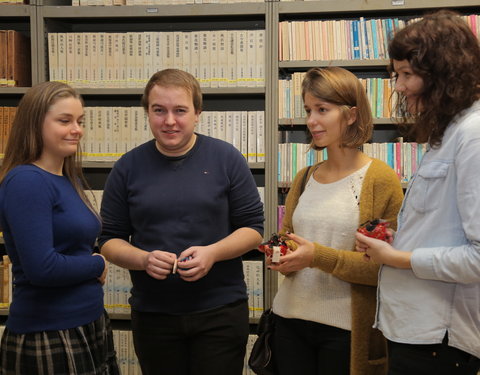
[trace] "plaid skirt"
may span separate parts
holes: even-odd
[[[119,375],[120,373],[114,348],[112,331],[109,318],[106,312],[98,320],[83,326],[66,330],[41,332],[22,334],[14,334],[6,328],[1,340],[0,353],[0,375],[7,375],[95,375]]]

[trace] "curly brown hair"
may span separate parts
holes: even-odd
[[[405,97],[399,93],[396,108],[407,136],[419,142],[428,142],[433,147],[440,147],[446,127],[458,113],[470,107],[474,102],[480,98],[480,46],[479,41],[466,23],[461,18],[458,13],[448,10],[442,10],[426,15],[420,21],[413,23],[398,31],[389,44],[389,54],[391,59],[389,69],[393,73],[393,60],[401,61],[406,59],[410,64],[413,72],[423,78],[424,86],[420,96],[422,111],[417,114],[408,114],[406,104]]]

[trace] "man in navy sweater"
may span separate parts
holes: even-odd
[[[244,157],[231,145],[226,142],[193,133],[201,111],[202,97],[198,82],[188,73],[174,69],[166,69],[153,75],[146,87],[142,100],[154,139],[131,150],[116,163],[106,183],[102,205],[103,230],[100,239],[101,252],[112,262],[130,270],[133,286],[130,301],[132,308],[132,324],[135,349],[144,374],[226,374],[242,374],[245,347],[249,332],[247,296],[243,275],[241,255],[261,244],[263,233],[263,207],[253,178]]]

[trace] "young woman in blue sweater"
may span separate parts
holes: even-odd
[[[94,244],[100,229],[100,221],[84,192],[85,183],[78,156],[79,143],[83,133],[82,123],[84,114],[82,100],[70,86],[58,82],[45,82],[31,88],[20,101],[13,124],[0,173],[0,224],[4,234],[6,251],[11,260],[14,286],[12,301],[0,349],[0,374],[86,375],[119,373],[113,343],[110,322],[104,310],[102,285],[106,275],[106,260],[99,254],[93,253]]]

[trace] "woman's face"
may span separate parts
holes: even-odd
[[[194,132],[195,126],[199,118],[199,114],[195,111],[191,94],[183,88],[174,86],[164,87],[155,85],[150,92],[148,98],[148,117],[151,130],[156,140],[157,147],[162,154],[169,156],[179,156],[183,155],[193,147],[196,138]]]
[[[42,130],[43,146],[42,157],[58,159],[63,159],[68,156],[72,155],[77,151],[78,145],[83,134],[83,129],[82,125],[84,114],[82,103],[79,99],[72,97],[57,100],[49,109],[44,120]]]
[[[346,122],[342,111],[338,105],[325,101],[316,97],[307,91],[304,98],[304,107],[307,114],[307,126],[312,136],[315,146],[320,147],[339,146],[342,142],[343,137],[346,127],[352,124],[355,120],[355,112],[351,110],[351,116]]]
[[[407,103],[407,109],[410,114],[416,114],[422,111],[421,94],[423,90],[424,84],[423,78],[414,72],[408,60],[393,60],[393,65],[396,75],[395,90],[399,93],[405,96]]]

